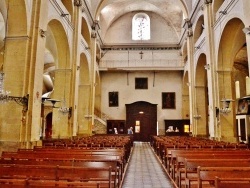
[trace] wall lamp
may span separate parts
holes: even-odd
[[[53,109],[54,108],[59,108],[55,106],[56,102],[62,102],[60,100],[54,99],[49,99],[51,98],[47,99],[46,100],[51,102],[52,104]]]
[[[221,11],[218,12],[224,15],[228,14],[227,13],[227,11],[225,10]]]
[[[242,29],[242,30],[245,34],[250,35],[250,26],[248,27]]]
[[[207,64],[203,67],[207,70],[210,70],[210,64]]]
[[[46,31],[45,31],[42,29],[41,28],[39,32],[41,37],[44,38],[46,37]]]
[[[23,110],[25,113],[28,109],[28,105],[29,97],[28,93],[26,96],[20,97],[5,95],[0,94],[0,101],[8,102],[10,101],[14,101],[18,104],[22,106],[23,106]]]
[[[66,13],[62,13],[61,16],[64,17],[70,14]]]

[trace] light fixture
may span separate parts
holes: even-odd
[[[39,32],[41,37],[44,38],[46,37],[46,31],[45,31],[42,29],[41,28]]]
[[[196,113],[197,114],[193,115],[193,118],[197,120],[201,118],[201,116],[198,112],[198,106],[196,109]]]
[[[245,34],[250,35],[250,26],[248,27],[242,29],[242,30]]]
[[[203,67],[207,70],[210,70],[210,64],[207,64]]]
[[[197,115],[199,114],[193,116],[193,118],[197,120],[201,118],[201,115]]]
[[[66,13],[63,13],[62,11],[61,16],[64,17],[68,15],[70,14]]]
[[[224,15],[228,14],[227,13],[227,10],[222,10],[224,11],[220,11],[218,12]]]
[[[230,102],[235,100],[230,99],[222,98],[224,99],[221,100],[222,104],[222,108],[220,108],[219,112],[220,110],[220,114],[221,113],[225,115],[226,115],[231,112],[230,103]]]
[[[28,105],[29,97],[28,93],[27,95],[22,97],[10,96],[9,93],[10,93],[9,91],[5,91],[4,88],[4,73],[2,72],[0,72],[0,103],[6,103],[10,101],[14,101],[18,104],[22,106],[23,106],[23,112],[26,112],[28,109]]]
[[[54,105],[58,102],[62,102],[61,101],[56,99],[51,99],[50,98],[46,99],[46,100],[51,102],[52,104],[53,109],[54,108],[59,108]]]

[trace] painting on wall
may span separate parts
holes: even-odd
[[[237,114],[249,114],[250,112],[249,111],[249,107],[250,103],[249,105],[249,100],[248,100],[244,98],[240,99],[239,98],[238,105],[238,109]]]
[[[163,92],[162,95],[162,109],[174,109],[176,108],[175,101],[175,92]]]
[[[109,107],[118,107],[118,103],[119,105],[118,100],[118,92],[112,91],[114,92],[109,92]]]
[[[148,78],[135,78],[135,89],[148,89]]]

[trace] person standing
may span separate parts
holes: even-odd
[[[128,130],[128,134],[133,134],[133,127],[130,127]]]

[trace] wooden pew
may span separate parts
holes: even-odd
[[[250,155],[241,154],[237,155],[238,154],[222,153],[215,153],[211,154],[206,153],[202,154],[187,154],[177,157],[177,159],[174,164],[171,165],[171,174],[172,178],[176,180],[177,168],[184,168],[184,163],[185,159],[249,159],[250,157]]]
[[[114,183],[119,185],[120,186],[122,178],[122,172],[119,166],[116,161],[95,161],[75,160],[50,160],[46,159],[42,160],[33,160],[17,159],[15,160],[3,159],[4,158],[0,159],[0,164],[20,165],[33,165],[42,166],[40,165],[49,166],[49,165],[56,166],[69,166],[76,167],[95,168],[106,168],[111,167],[112,171],[112,180],[114,180]]]
[[[27,180],[25,179],[1,179],[0,177],[0,187],[3,188],[26,188],[27,186]]]
[[[65,187],[69,187],[92,188],[108,188],[109,186],[109,184],[94,182],[70,182],[64,181],[46,180],[41,180],[23,179],[0,179],[0,187],[3,188],[43,188]]]
[[[66,181],[76,182],[85,181],[92,181],[104,183],[109,184],[109,188],[113,187],[117,187],[117,186],[113,180],[112,182],[111,175],[111,167],[107,168],[89,168],[81,167],[63,166],[41,165],[42,166],[36,165],[17,165],[13,164],[15,165],[0,165],[0,178],[13,179],[28,179],[43,180]]]
[[[199,167],[197,168],[198,180],[198,188],[202,188],[204,184],[207,185],[212,185],[213,187],[215,186],[215,182],[216,176],[222,178],[250,178],[250,167]]]
[[[184,166],[184,162],[185,158],[189,157],[190,158],[217,158],[221,156],[224,156],[224,158],[233,158],[231,157],[240,158],[250,158],[250,151],[248,150],[207,150],[200,149],[198,150],[173,150],[171,153],[171,157],[169,167],[167,168],[173,179],[175,179],[176,168],[181,162]],[[178,162],[177,160],[178,157]]]
[[[239,188],[237,187],[244,188],[249,188],[250,186],[250,178],[225,178],[215,177],[215,188]]]
[[[186,187],[190,187],[191,182],[193,181],[197,181],[198,176],[197,173],[197,169],[199,166],[202,167],[250,167],[250,159],[223,159],[225,158],[221,159],[185,159],[185,162],[184,169],[179,169],[178,174],[178,186],[181,187],[182,185],[182,181],[184,178]]]

